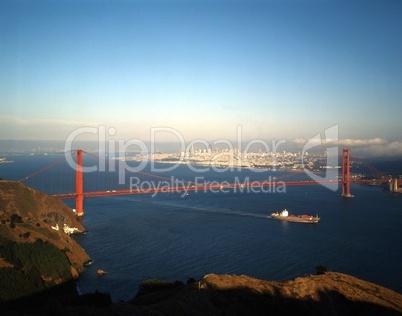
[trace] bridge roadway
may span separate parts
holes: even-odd
[[[307,180],[305,181],[275,181],[271,182],[267,181],[253,181],[249,183],[219,184],[214,183],[212,184],[190,185],[192,184],[187,185],[168,187],[164,186],[158,187],[148,187],[143,189],[99,191],[91,192],[83,192],[83,197],[117,196],[122,195],[139,194],[170,193],[174,192],[178,193],[191,191],[202,192],[231,189],[238,189],[241,191],[250,188],[254,188],[272,186],[270,187],[283,186],[314,185],[321,184],[331,184],[336,183],[341,184],[341,180],[320,180],[319,182],[312,180]],[[349,182],[352,183],[366,183],[370,184],[375,183],[388,183],[388,179],[354,179]],[[54,194],[53,196],[60,199],[72,199],[77,197],[77,193],[65,193],[63,194]]]

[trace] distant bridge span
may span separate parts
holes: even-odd
[[[377,175],[381,175],[381,179],[351,179],[350,170],[351,166],[350,153],[350,149],[342,149],[342,158],[341,175],[340,179],[334,180],[328,180],[320,178],[319,181],[310,180],[288,181],[283,181],[278,178],[272,178],[274,180],[250,181],[230,183],[226,182],[218,183],[216,181],[210,182],[196,183],[188,181],[182,181],[179,183],[171,183],[168,186],[164,185],[152,187],[148,185],[142,188],[141,184],[134,189],[124,189],[91,191],[85,192],[84,187],[83,158],[83,150],[77,150],[76,155],[75,188],[75,192],[58,194],[53,194],[54,197],[62,199],[75,199],[76,203],[76,212],[78,216],[84,216],[83,204],[84,198],[93,197],[143,194],[197,192],[224,192],[228,190],[233,190],[241,192],[244,190],[256,188],[264,188],[269,187],[274,188],[290,186],[313,185],[319,184],[324,185],[332,184],[341,185],[343,197],[351,197],[350,188],[351,183],[385,183],[391,181],[382,172],[367,164],[368,168]],[[54,166],[64,159],[60,159],[55,162],[47,166],[20,180],[22,182]],[[172,180],[167,178],[157,175],[147,174],[143,172],[136,172],[139,174],[163,181]],[[99,158],[94,155],[86,153],[94,158]]]
[[[237,189],[240,191],[249,188],[265,187],[290,186],[315,185],[320,184],[334,184],[332,183],[342,184],[342,180],[320,180],[319,182],[311,180],[305,181],[275,181],[271,182],[263,181],[254,181],[249,184],[238,184],[240,183],[226,185],[206,184],[207,185],[188,186],[184,185],[171,188],[169,187],[155,188],[124,190],[101,191],[87,192],[83,192],[82,197],[88,197],[114,196],[125,195],[147,194],[162,193],[181,193],[190,191],[201,192],[205,192],[215,190]],[[62,199],[77,199],[77,193],[66,193],[64,194],[53,194],[54,197]],[[349,181],[352,183],[366,183],[370,184],[376,181],[372,179],[357,179]]]

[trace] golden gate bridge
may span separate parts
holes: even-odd
[[[71,172],[72,168],[63,168],[57,167],[66,161],[66,155],[46,166],[19,180],[45,193],[61,199],[75,199],[76,213],[79,217],[84,215],[83,203],[85,198],[92,197],[140,194],[151,194],[171,192],[205,191],[212,190],[243,189],[259,187],[274,187],[279,185],[288,186],[314,185],[319,184],[323,185],[330,184],[340,185],[343,197],[352,197],[350,188],[352,183],[364,183],[382,185],[388,183],[391,191],[399,190],[399,184],[397,179],[392,179],[387,175],[358,157],[354,157],[352,162],[349,149],[343,149],[341,157],[341,174],[335,179],[328,179],[322,178],[318,181],[312,180],[297,180],[289,181],[284,179],[301,173],[301,171],[293,172],[272,178],[245,182],[237,181],[230,183],[226,181],[219,183],[215,181],[210,182],[176,181],[174,185],[157,185],[149,186],[150,181],[164,182],[172,184],[172,179],[164,176],[130,169],[129,175],[135,174],[137,181],[135,188],[126,186],[131,182],[124,179],[121,184],[116,177],[116,169],[123,168],[115,162],[110,171],[111,177],[106,177],[104,172],[100,177],[99,172],[85,173],[84,154],[95,161],[99,161],[99,156],[80,150],[75,150],[75,172]],[[353,165],[358,166],[359,170],[351,172]],[[49,174],[50,169],[55,171]],[[90,174],[95,175],[90,178]],[[32,182],[33,178],[37,180]],[[141,185],[147,183],[148,185]]]

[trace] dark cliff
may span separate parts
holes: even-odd
[[[0,185],[0,280],[2,285],[0,292],[0,301],[6,301],[28,296],[62,284],[78,277],[84,268],[84,264],[90,260],[85,251],[68,234],[83,232],[84,228],[79,222],[72,210],[61,201],[17,182],[1,180]]]

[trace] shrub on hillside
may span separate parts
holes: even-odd
[[[197,280],[195,278],[191,277],[187,280],[187,284],[191,284],[197,282]]]
[[[17,223],[21,223],[23,222],[21,217],[17,214],[12,214],[10,217],[11,222]]]
[[[8,268],[0,269],[0,281],[1,287],[0,296],[0,300],[14,299],[33,294],[56,285],[55,280],[61,280],[65,281],[71,279],[70,264],[65,254],[52,244],[38,240],[33,243],[18,243],[0,237],[0,256],[10,263],[13,264],[14,268]]]
[[[172,288],[173,286],[172,282],[156,279],[158,278],[152,278],[154,279],[149,279],[141,282],[137,296],[139,296],[147,294],[165,289]]]
[[[324,265],[318,265],[320,266],[316,266],[316,274],[319,275],[325,274],[328,270]]]

